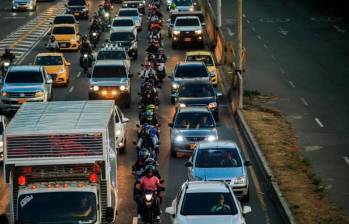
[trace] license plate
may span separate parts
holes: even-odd
[[[189,146],[190,149],[193,150],[195,149],[196,145],[195,143],[191,143]]]
[[[185,43],[186,42],[190,42],[191,40],[191,38],[184,38]]]
[[[20,104],[22,104],[26,102],[26,99],[19,99],[18,102]]]
[[[79,16],[81,14],[79,13],[74,13],[75,16]]]
[[[59,45],[61,46],[59,47],[63,47],[64,48],[68,46],[64,43],[63,43]]]

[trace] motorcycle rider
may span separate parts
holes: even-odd
[[[150,155],[150,151],[145,148],[144,148],[140,150],[138,154],[138,157],[135,163],[132,167],[132,174],[135,175],[137,180],[139,180],[144,173],[146,165],[146,160],[149,159]]]
[[[11,64],[15,58],[15,55],[10,52],[12,51],[8,48],[6,48],[4,53],[1,57],[1,60],[9,60],[10,62]]]
[[[85,34],[82,38],[82,42],[80,48],[80,55],[81,53],[80,62],[80,66],[83,67],[82,63],[83,59],[83,55],[86,54],[88,55],[89,63],[89,67],[92,66],[92,47],[86,35]]]
[[[156,60],[157,62],[161,62],[166,63],[168,58],[167,57],[164,52],[164,50],[161,46],[161,48],[159,48],[159,52],[157,56],[156,54]]]
[[[155,113],[149,110],[146,110],[141,117],[140,123],[143,124],[147,124],[155,126],[159,125],[159,123],[157,117]]]
[[[158,131],[156,127],[148,124],[144,124],[138,134],[138,140],[136,144],[136,148],[138,153],[140,148],[141,149],[145,147],[152,150],[150,153],[154,155],[151,155],[155,158],[159,152],[159,144],[160,144],[158,136]]]
[[[153,41],[152,41],[150,45],[147,47],[145,51],[150,54],[152,54],[157,55],[159,52],[159,47],[160,49],[159,42],[155,40]]]
[[[89,33],[91,33],[95,31],[99,33],[101,32],[100,24],[99,23],[98,18],[94,18],[91,24],[89,29]]]

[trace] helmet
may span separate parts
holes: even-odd
[[[10,53],[10,48],[6,48],[5,51],[6,53]]]
[[[146,148],[142,148],[139,152],[139,158],[144,161],[150,157],[150,153]]]
[[[82,40],[85,41],[87,40],[87,35],[83,35]]]
[[[152,158],[151,157],[145,160],[145,165],[147,166],[151,165],[155,167],[156,166],[158,165],[156,161]]]
[[[152,174],[156,169],[155,170],[155,166],[151,165],[148,165],[145,167],[145,171],[147,174],[151,172]]]
[[[144,65],[147,67],[151,66],[150,65],[150,62],[146,62]]]
[[[51,35],[50,38],[51,41],[55,41],[55,36],[53,35]]]
[[[149,110],[146,110],[144,114],[146,119],[146,120],[150,121],[153,120],[153,112]]]
[[[154,104],[150,104],[146,106],[146,110],[149,111],[154,111],[156,107]]]

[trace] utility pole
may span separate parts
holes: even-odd
[[[239,87],[239,108],[243,108],[243,101],[242,103],[243,95],[243,86],[242,67],[242,30],[243,16],[243,12],[242,8],[243,0],[237,0],[237,10],[236,25],[237,41],[236,45],[237,49],[236,66],[234,75],[238,78],[240,84]]]
[[[217,18],[217,28],[221,28],[222,24],[222,20],[221,9],[221,0],[217,0],[217,14],[216,12]]]

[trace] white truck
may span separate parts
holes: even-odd
[[[117,156],[115,148],[115,118],[114,101],[65,101],[24,103],[4,131],[4,177],[10,188],[10,207],[11,223],[22,224],[49,224],[56,223],[75,224],[86,223],[101,224],[113,222],[117,211]]]

